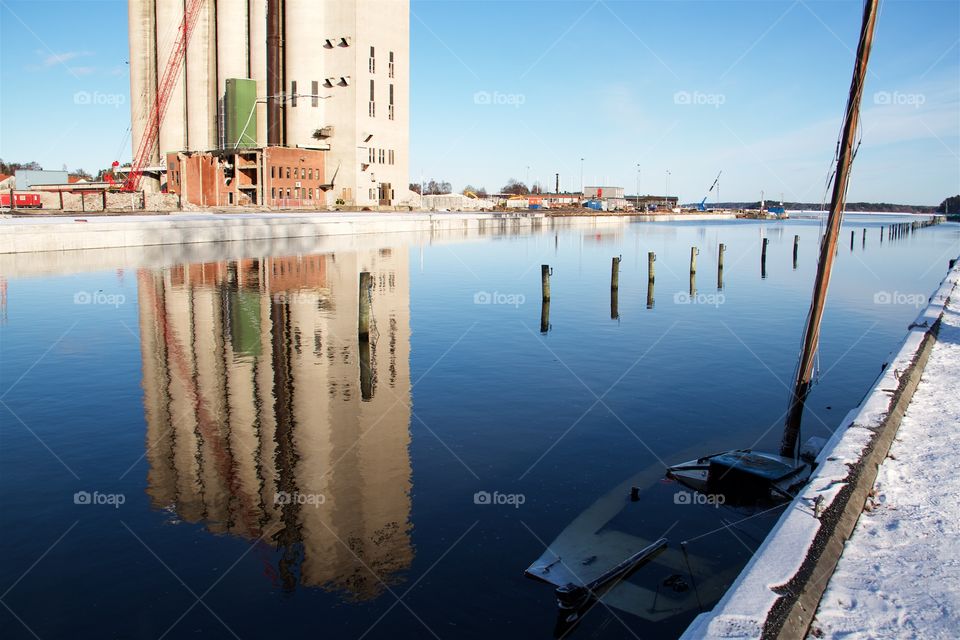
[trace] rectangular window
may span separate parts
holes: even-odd
[[[286,170],[286,179],[290,179],[291,177],[291,171],[290,167],[287,167]]]
[[[394,52],[390,50],[389,54],[388,71],[388,76],[393,79],[394,75]]]
[[[369,189],[369,197],[371,200],[375,199],[375,194],[374,189]]]
[[[394,105],[390,104],[392,105],[388,105],[388,119],[390,120],[394,120],[395,118],[395,112]]]
[[[372,148],[368,148],[368,163],[371,164],[374,162],[374,149]]]
[[[291,107],[297,107],[297,82],[292,80],[291,85]]]
[[[376,101],[375,100],[375,82],[372,78],[370,81],[370,89],[369,98],[370,102]]]
[[[302,180],[306,179],[306,168],[301,168],[301,172],[300,170],[301,176],[300,175],[301,179]]]
[[[375,102],[370,101],[368,107],[368,112],[370,117],[375,117]]]
[[[313,169],[312,167],[308,169],[308,179],[312,180],[313,178]]]
[[[389,104],[392,105],[394,104],[394,85],[391,83],[389,86]]]
[[[287,199],[290,199],[291,197],[291,190],[288,186],[288,188],[286,188],[286,195]]]
[[[388,155],[388,161],[390,165],[393,165],[395,160],[395,154],[394,150],[390,149]]]
[[[271,190],[271,197],[272,199],[276,199],[276,189],[274,186]]]
[[[275,178],[275,166],[271,165],[270,177],[273,178]]]
[[[375,73],[375,49],[372,45],[370,48],[369,61],[369,69],[370,73]]]
[[[379,151],[379,160],[380,164],[384,164],[385,162],[385,152],[382,148]]]
[[[319,81],[312,81],[311,86],[311,94],[312,107],[319,107]]]

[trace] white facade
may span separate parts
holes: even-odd
[[[218,148],[224,126],[220,117],[226,78],[239,77],[257,80],[258,98],[256,113],[258,146],[273,145],[327,149],[325,174],[332,189],[326,192],[329,204],[368,206],[397,203],[406,196],[409,182],[409,0],[207,0],[188,47],[186,58],[160,129],[155,158],[172,151],[202,151]],[[139,145],[183,14],[180,0],[129,0],[132,137],[134,151]],[[281,129],[272,141],[268,140],[268,112],[267,27],[270,6],[278,6],[281,17],[280,85]],[[322,128],[325,134],[320,140],[313,137]]]

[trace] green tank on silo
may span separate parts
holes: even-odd
[[[224,97],[225,136],[224,143],[225,148],[253,148],[257,146],[256,81],[248,79],[227,79]]]

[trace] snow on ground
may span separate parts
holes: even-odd
[[[874,490],[824,594],[809,636],[813,637],[856,639],[865,638],[960,638],[960,450],[960,288],[944,313],[939,337],[886,460],[880,467]]]

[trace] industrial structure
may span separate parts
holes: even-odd
[[[406,195],[408,183],[409,0],[129,0],[129,23],[133,174],[142,169],[144,191],[168,190],[180,194],[184,201],[202,206],[241,204],[260,206],[393,205]]]

